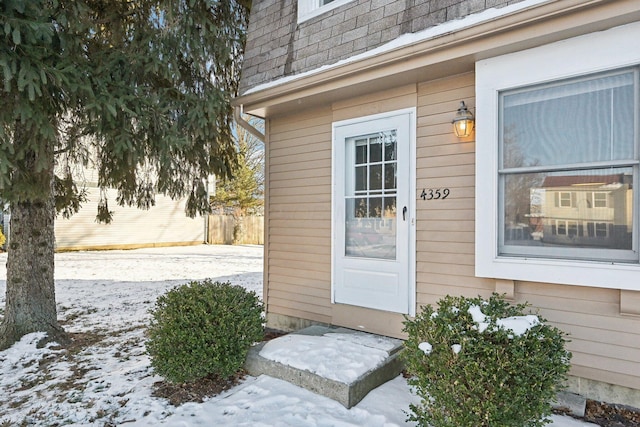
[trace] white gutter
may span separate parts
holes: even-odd
[[[253,87],[244,92],[243,96],[281,85],[312,76],[363,60],[375,58],[387,53],[412,46],[422,42],[436,39],[441,36],[450,35],[472,27],[494,21],[499,18],[515,14],[524,10],[531,9],[544,3],[551,3],[555,0],[525,0],[521,2],[499,8],[491,8],[459,18],[442,23],[414,33],[405,33],[382,45],[367,51],[336,62],[332,64],[328,64],[305,72],[279,78]]]
[[[234,119],[239,125],[250,133],[264,143],[265,141],[265,135],[259,130],[252,125],[242,117],[243,111],[243,104],[234,106]]]
[[[373,50],[301,73],[284,77],[252,87],[236,98],[235,102],[246,105],[249,111],[260,111],[260,115],[268,114],[267,108],[290,103],[289,107],[294,108],[313,96],[325,95],[331,90],[338,94],[341,89],[352,89],[360,83],[365,91],[382,78],[392,79],[403,71],[408,79],[415,79],[411,72],[422,73],[430,67],[441,72],[429,75],[433,78],[444,77],[448,71],[447,67],[437,69],[436,66],[466,59],[468,71],[472,70],[476,60],[523,50],[589,32],[599,31],[640,20],[640,8],[638,0],[526,0],[503,8],[494,8],[399,37]],[[550,32],[541,27],[554,20],[558,20],[558,26]],[[572,14],[576,14],[576,18],[571,19]]]

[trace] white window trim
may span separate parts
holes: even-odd
[[[501,91],[640,64],[640,51],[637,47],[637,40],[640,33],[640,22],[622,26],[515,53],[478,61],[476,65],[476,236],[476,275],[480,277],[633,290],[640,290],[640,265],[620,263],[498,256],[498,227],[500,213],[498,207],[498,137],[499,133],[498,108],[499,92]],[[635,200],[634,238],[638,238],[638,196]],[[638,182],[634,182],[634,187],[638,188]],[[640,130],[636,129],[636,136]]]
[[[338,7],[353,1],[354,0],[337,0],[325,5],[321,5],[321,0],[298,0],[298,15],[297,17],[298,23],[304,22]]]
[[[609,206],[608,197],[609,199],[608,193],[603,191],[593,191],[592,194],[592,208],[597,209],[608,208]],[[602,201],[604,202],[604,206],[596,206],[596,195],[604,195],[604,199],[600,199],[597,201]]]
[[[569,208],[573,207],[572,201],[573,197],[571,192],[567,191],[560,191],[559,194],[559,207],[562,208]],[[568,200],[567,199],[567,198],[563,196],[568,195]],[[569,204],[565,204],[565,203],[567,200]]]

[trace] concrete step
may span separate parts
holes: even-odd
[[[334,399],[349,409],[362,400],[370,391],[400,374],[403,368],[399,355],[402,349],[402,340],[380,336],[344,328],[315,325],[252,347],[248,354],[245,368],[251,376],[267,375],[284,380],[313,392]]]

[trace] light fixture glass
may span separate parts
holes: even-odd
[[[454,132],[458,138],[462,138],[469,137],[472,133],[474,129],[475,120],[473,115],[468,109],[464,101],[461,101],[455,117],[452,122],[454,128]]]

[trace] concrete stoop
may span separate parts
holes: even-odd
[[[359,402],[372,390],[395,377],[401,373],[403,366],[399,356],[402,349],[402,340],[392,338],[375,336],[379,340],[383,340],[392,349],[386,350],[388,355],[382,363],[377,366],[373,366],[351,383],[346,383],[323,377],[315,373],[280,363],[260,356],[260,352],[266,343],[261,343],[251,348],[248,354],[245,367],[249,375],[255,376],[266,375],[286,381],[320,395],[322,395],[337,401],[347,408],[351,408]],[[329,326],[321,326],[315,325],[293,333],[297,334],[315,336],[322,336],[328,333],[337,333],[346,335],[353,334],[354,340],[366,333],[349,329]]]

